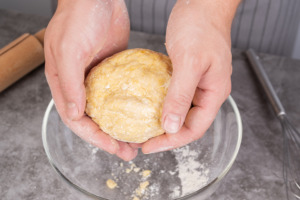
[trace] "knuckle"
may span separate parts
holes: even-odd
[[[48,78],[53,74],[53,69],[50,67],[53,67],[49,64],[50,63],[46,61],[45,64],[45,68],[44,73],[47,79]]]
[[[53,42],[48,42],[50,43],[45,44],[45,63],[46,63],[45,67],[49,66],[47,64],[48,62],[53,60],[55,57],[54,58],[55,54],[55,44],[54,46]]]
[[[231,68],[232,64],[232,56],[231,52],[227,50],[222,50],[224,51],[213,52],[209,54],[211,54],[210,58],[211,62],[217,66],[221,67],[225,66],[229,68]],[[231,67],[228,67],[229,66]]]
[[[204,54],[202,55],[198,55],[194,53],[193,60],[193,64],[192,62],[191,68],[192,72],[196,74],[198,76],[200,76],[205,73],[208,69],[210,65],[209,62],[208,56]]]
[[[190,107],[192,101],[192,97],[189,95],[185,93],[181,93],[177,95],[173,100],[173,105],[172,105],[175,110],[178,108],[180,109],[181,108],[185,108]]]
[[[185,70],[191,73],[195,77],[199,77],[208,70],[209,66],[210,66],[209,62],[209,58],[207,54],[201,54],[195,50],[191,49],[189,49],[184,52],[179,52],[172,57],[171,58],[173,64],[174,72],[182,73],[182,70]]]

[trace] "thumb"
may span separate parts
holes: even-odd
[[[172,53],[170,56],[172,61],[173,67],[173,71],[171,80],[165,100],[163,108],[162,119],[162,125],[166,133],[177,133],[183,125],[186,116],[191,106],[192,101],[198,84],[200,79],[201,74],[198,68],[198,63],[196,57],[191,57],[186,53],[181,55],[183,56],[176,58],[172,59]],[[180,55],[179,53],[175,55]]]
[[[64,98],[65,109],[67,117],[71,120],[78,120],[83,116],[86,102],[84,80],[85,71],[85,67],[86,62],[82,61],[85,59],[80,60],[76,58],[71,59],[67,59],[67,57],[64,58],[57,63],[57,67],[59,84],[61,89],[62,95]]]

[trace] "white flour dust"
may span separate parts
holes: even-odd
[[[179,188],[176,188],[171,195],[172,199],[177,197],[186,195],[195,191],[204,186],[208,182],[209,178],[208,173],[209,175],[209,169],[202,163],[201,162],[198,157],[200,153],[194,150],[191,150],[189,146],[184,147],[178,149],[174,149],[176,159],[178,162],[178,164],[176,168],[176,171],[178,171],[178,176],[181,182],[181,193],[179,192]]]
[[[200,152],[187,145],[185,146],[171,151],[175,157],[177,164],[172,170],[164,169],[160,169],[160,165],[156,167],[157,163],[153,163],[153,168],[155,171],[159,170],[159,177],[152,179],[150,178],[153,176],[151,171],[143,166],[139,166],[131,161],[127,163],[125,162],[117,162],[112,166],[113,172],[110,177],[119,184],[118,185],[124,182],[125,179],[127,183],[138,182],[138,187],[130,192],[124,187],[123,195],[129,196],[129,199],[135,197],[135,199],[146,200],[157,199],[163,192],[162,188],[167,186],[162,184],[160,177],[167,177],[164,175],[168,175],[177,179],[179,183],[174,185],[170,184],[170,188],[167,190],[172,192],[167,194],[170,199],[180,198],[196,191],[208,183],[210,171],[206,163],[202,163],[199,157]],[[93,161],[97,158],[97,153],[100,149],[91,145],[92,151],[91,152],[91,160]],[[150,162],[149,158],[142,161],[145,166]],[[144,186],[142,185],[148,183]]]
[[[180,189],[180,187],[179,186],[175,186],[177,187],[173,188],[173,193],[169,196],[172,198],[180,197],[180,192],[181,194]]]
[[[89,148],[93,149],[92,150],[91,156],[91,160],[94,161],[96,160],[96,154],[99,150],[99,148],[92,146],[94,145],[88,144]]]

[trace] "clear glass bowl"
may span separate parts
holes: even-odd
[[[104,200],[132,200],[135,196],[142,200],[143,199],[159,200],[178,199],[200,200],[209,197],[217,188],[221,181],[230,169],[236,157],[240,147],[242,136],[242,125],[240,115],[237,107],[231,96],[224,103],[217,114],[216,118],[211,126],[202,138],[186,146],[175,150],[152,154],[145,155],[140,152],[136,158],[131,162],[125,162],[113,155],[111,155],[85,142],[64,125],[59,116],[52,100],[49,104],[44,117],[42,129],[42,135],[44,148],[50,163],[59,176],[77,190],[93,198]],[[113,189],[107,188],[106,181],[110,179],[114,180],[118,187]],[[152,171],[149,176],[144,175],[148,170]]]

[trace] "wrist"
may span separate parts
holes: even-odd
[[[241,0],[225,0],[227,1],[221,0],[178,0],[176,4],[176,8],[177,7],[181,10],[187,10],[187,12],[193,12],[194,17],[191,19],[196,20],[205,23],[209,23],[215,27],[217,29],[230,34],[231,25],[237,8]]]
[[[56,11],[58,12],[62,10],[77,8],[79,8],[83,11],[82,12],[91,10],[92,9],[95,11],[99,9],[99,10],[105,8],[106,11],[112,11],[114,6],[114,1],[102,0],[58,0],[57,6],[57,10]]]

